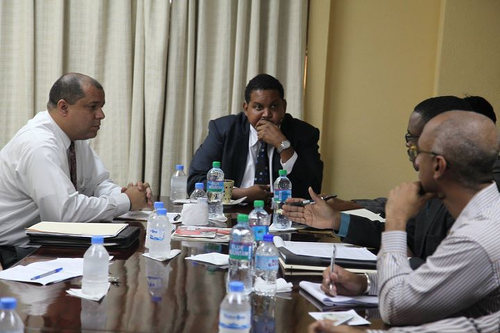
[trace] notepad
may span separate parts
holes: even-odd
[[[117,236],[128,224],[124,223],[92,223],[70,222],[54,222],[42,221],[26,229],[27,234],[52,235],[57,235],[81,237],[103,236],[105,238]]]
[[[299,284],[300,288],[304,289],[308,293],[319,301],[326,306],[378,306],[378,296],[343,296],[339,295],[334,297],[326,295],[320,288],[321,284],[319,283],[314,283],[306,281],[301,281]]]

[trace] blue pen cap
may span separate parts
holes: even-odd
[[[274,235],[270,234],[266,234],[263,236],[263,240],[266,242],[273,242]]]
[[[15,309],[17,305],[17,301],[15,298],[11,297],[3,297],[1,298],[0,299],[0,309],[10,310]]]
[[[229,284],[229,290],[232,292],[243,292],[244,288],[244,284],[242,282],[238,281],[231,281]]]
[[[202,183],[195,183],[195,189],[205,190],[204,189],[204,184]]]
[[[100,235],[96,236],[92,236],[91,240],[91,244],[103,244],[104,237]]]
[[[184,168],[185,167],[181,164],[177,164],[176,166],[176,170],[183,170]]]
[[[154,209],[157,210],[159,208],[164,208],[164,203],[160,201],[156,201],[155,203],[154,201]]]
[[[159,208],[157,211],[158,215],[166,215],[167,213],[167,209],[165,208]]]

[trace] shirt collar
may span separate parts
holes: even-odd
[[[249,142],[249,146],[250,148],[254,146],[259,142],[258,137],[256,129],[250,124]]]
[[[54,129],[55,133],[63,143],[64,146],[66,150],[69,149],[71,142],[70,138],[67,135],[59,126],[54,120],[50,114],[50,112],[49,111],[45,111],[47,112],[47,117],[49,120],[49,121]]]

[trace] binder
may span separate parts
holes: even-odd
[[[317,271],[319,267],[325,268],[330,265],[330,259],[328,258],[316,257],[300,255],[296,255],[289,250],[284,247],[279,247],[280,255],[285,266],[290,265],[300,266],[300,270],[306,270],[309,265],[311,269]],[[335,260],[335,264],[344,268],[356,269],[371,270],[376,270],[376,260],[355,260],[338,258]]]

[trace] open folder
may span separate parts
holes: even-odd
[[[69,222],[48,222],[44,221],[36,224],[26,229],[26,232],[30,240],[30,244],[39,245],[75,247],[88,247],[91,243],[91,236],[104,236],[104,246],[118,248],[127,248],[134,244],[137,240],[140,233],[140,228],[123,223],[91,223]]]

